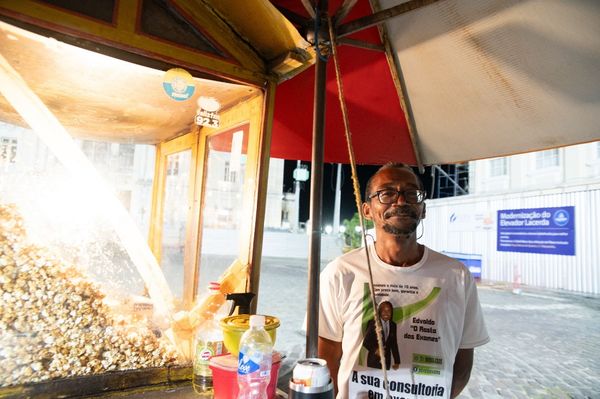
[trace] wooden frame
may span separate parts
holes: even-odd
[[[150,246],[159,263],[161,258],[163,209],[167,159],[169,155],[188,149],[192,149],[192,155],[190,177],[189,205],[184,256],[184,307],[189,308],[199,291],[198,283],[201,270],[200,253],[202,238],[202,212],[205,202],[205,184],[208,152],[207,143],[209,138],[240,128],[248,135],[246,168],[241,203],[242,208],[240,224],[240,249],[237,256],[242,265],[249,265],[249,274],[246,278],[246,290],[258,294],[263,229],[266,200],[272,118],[275,84],[267,88],[267,94],[250,98],[227,110],[221,116],[221,127],[216,129],[207,127],[197,128],[192,132],[160,144],[156,148],[155,177],[152,198],[152,213],[149,237]],[[257,301],[254,301],[252,310],[255,311]]]
[[[202,2],[196,2],[192,8],[187,2],[176,1],[175,3],[191,21],[201,27],[223,48],[233,56],[231,60],[224,59],[154,37],[139,31],[138,23],[141,11],[141,0],[118,1],[113,23],[108,23],[53,6],[33,1],[13,0],[4,0],[0,7],[0,14],[28,24],[27,30],[32,30],[38,27],[62,34],[64,40],[71,36],[76,41],[86,40],[106,46],[192,70],[211,73],[230,78],[262,85],[266,78],[266,67],[264,63],[247,44],[237,38],[231,30]]]
[[[242,210],[240,224],[240,250],[238,258],[242,265],[249,265],[249,274],[246,281],[246,291],[258,294],[258,285],[260,269],[260,264],[266,193],[266,187],[268,180],[268,165],[274,88],[274,84],[267,89],[266,94],[249,99],[228,110],[221,115],[221,127],[217,129],[201,128],[198,143],[198,160],[196,178],[196,193],[194,203],[195,210],[198,214],[198,223],[196,253],[196,272],[200,273],[200,266],[199,261],[202,236],[202,212],[205,202],[204,182],[206,174],[206,165],[208,152],[207,143],[209,138],[232,130],[247,125],[248,140],[246,153],[247,159],[242,198]],[[253,311],[255,311],[257,301],[253,301]],[[194,289],[194,294],[198,293],[197,285]],[[267,115],[269,120],[265,121]]]
[[[195,262],[193,257],[197,250],[195,246],[197,242],[196,236],[198,220],[195,216],[194,196],[196,181],[198,132],[194,131],[163,143],[156,146],[155,176],[152,197],[152,214],[149,235],[149,244],[158,262],[160,263],[162,252],[163,225],[164,211],[165,181],[167,173],[167,157],[186,150],[191,150],[191,155],[188,200],[189,208],[187,217],[183,264],[184,272],[183,303],[185,308],[189,308],[193,302],[195,294],[194,289],[194,282],[196,278]]]

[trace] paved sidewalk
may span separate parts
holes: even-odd
[[[518,295],[506,288],[481,285],[478,290],[492,342],[475,350],[475,363],[470,382],[459,398],[463,399],[472,398],[600,398],[600,299],[571,294],[525,289]]]

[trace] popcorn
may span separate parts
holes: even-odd
[[[29,243],[23,220],[15,205],[0,205],[0,386],[4,386],[111,371],[175,365],[179,361],[176,349],[164,336],[159,338],[146,324],[126,325],[104,302],[105,296],[97,285],[91,281],[74,265],[66,263],[52,254],[48,249]]]

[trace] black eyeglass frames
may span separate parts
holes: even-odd
[[[402,195],[406,203],[411,204],[420,204],[425,200],[426,196],[426,191],[417,189],[404,190],[386,189],[382,189],[369,196],[368,199],[371,199],[375,197],[378,197],[379,202],[383,204],[390,204],[395,203],[400,195]]]

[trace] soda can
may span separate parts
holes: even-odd
[[[302,385],[306,387],[322,387],[327,386],[330,380],[330,373],[325,360],[317,358],[306,358],[298,361],[297,365],[294,367],[292,377],[292,382],[298,385]]]

